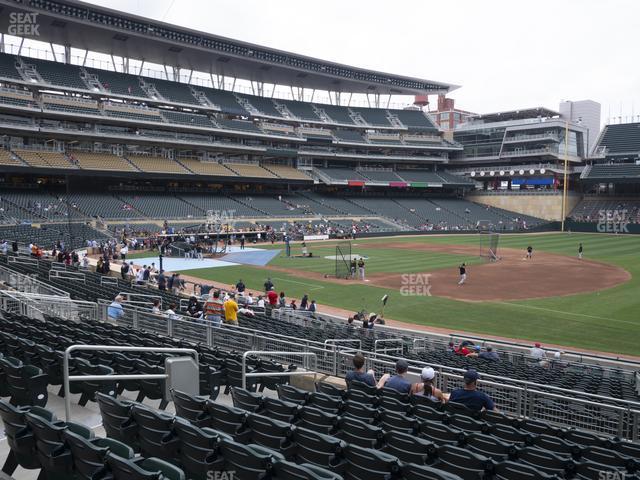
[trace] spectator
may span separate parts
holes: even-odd
[[[265,292],[269,292],[270,291],[274,288],[274,284],[272,282],[270,278],[268,278],[265,282],[264,284]]]
[[[225,314],[225,309],[222,301],[220,298],[220,291],[216,290],[208,299],[205,303],[204,308],[204,314],[205,318],[213,324],[213,326],[219,327]]]
[[[182,292],[185,290],[185,283],[183,279],[181,278],[179,273],[176,273],[175,276],[173,284],[173,289],[175,294],[179,294],[177,293]]]
[[[123,262],[127,261],[126,260],[126,256],[128,253],[128,247],[126,243],[125,243],[120,250],[120,255]]]
[[[267,294],[267,297],[269,305],[273,308],[277,308],[278,299],[278,295],[275,291],[274,287],[271,287]]]
[[[302,298],[301,300],[300,307],[301,310],[307,310],[308,306],[308,296],[306,293]]]
[[[490,361],[500,361],[499,356],[497,352],[493,351],[493,347],[489,346],[486,346],[486,351],[479,353],[478,356],[479,358]]]
[[[297,310],[296,300],[294,299],[292,299],[289,305],[289,309],[290,308],[293,310]]]
[[[235,287],[238,293],[242,293],[245,291],[246,287],[241,278],[236,284]]]
[[[479,378],[479,375],[477,371],[473,369],[469,369],[464,375],[464,387],[453,390],[448,401],[459,403],[464,405],[470,409],[479,412],[485,410],[498,411],[492,399],[485,393],[477,390],[477,382]]]
[[[171,303],[168,309],[164,312],[167,317],[173,320],[176,320],[180,318],[180,314],[179,316],[175,311],[177,307],[175,303]]]
[[[235,294],[231,293],[229,298],[225,303],[224,301],[224,306],[225,322],[235,325],[238,325],[238,320],[237,316],[238,312],[238,305],[235,300]]]
[[[263,296],[261,295],[259,295],[257,299],[257,301],[256,306],[259,308],[265,308],[265,300]]]
[[[364,383],[373,387],[376,386],[374,371],[370,369],[366,373],[364,370],[365,358],[361,352],[359,352],[354,355],[352,362],[353,362],[354,370],[347,372],[345,379],[348,389],[352,381],[356,380]]]
[[[401,393],[410,393],[413,385],[405,378],[408,368],[408,362],[404,359],[399,359],[396,363],[396,371],[395,375],[384,374],[379,381],[377,387],[382,388],[384,387],[393,389]]]
[[[125,280],[128,274],[129,270],[129,265],[125,262],[123,262],[123,263],[120,270],[122,279]]]
[[[456,349],[455,350],[455,345],[453,341],[448,342],[447,351],[449,353],[455,353]]]
[[[284,292],[280,292],[279,298],[278,301],[278,307],[281,308],[285,308],[286,306],[286,299],[285,294]]]
[[[144,283],[149,282],[151,275],[152,267],[146,267],[143,271],[143,281],[146,282]]]
[[[0,250],[3,255],[7,255],[8,250],[9,246],[7,240],[3,240],[3,241],[0,247]]]
[[[123,307],[121,303],[123,300],[123,296],[117,295],[114,300],[109,306],[107,311],[109,319],[115,321],[115,322],[124,316],[124,311]]]
[[[202,314],[202,308],[200,304],[195,296],[190,296],[186,311],[187,315],[194,318],[199,318]]]
[[[167,280],[164,274],[164,270],[160,270],[159,274],[157,278],[158,289],[162,291],[166,291]]]
[[[254,300],[251,292],[246,292],[248,293],[244,295],[246,305],[249,306],[254,304]]]
[[[421,373],[421,382],[414,383],[412,386],[412,394],[419,396],[424,396],[435,402],[445,403],[446,399],[441,391],[433,385],[435,374],[435,370],[430,367],[424,367]]]
[[[546,353],[544,349],[541,348],[541,344],[539,343],[535,343],[534,347],[531,348],[530,353],[531,358],[538,361],[542,361],[546,357]]]
[[[83,257],[82,261],[82,265],[84,269],[88,269],[89,265],[89,259],[87,255],[85,254]]]
[[[174,272],[169,278],[167,281],[167,289],[173,292],[176,275]]]
[[[152,308],[151,310],[153,314],[159,314],[161,313],[160,306],[160,301],[159,299],[155,299],[152,304]]]
[[[312,300],[308,308],[308,311],[312,312],[316,312],[317,311],[317,307],[316,300]]]
[[[143,268],[138,271],[136,278],[136,283],[139,285],[143,285],[144,283],[144,273],[146,270],[146,265],[144,265]]]

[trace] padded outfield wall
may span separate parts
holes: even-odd
[[[513,193],[514,194],[503,193],[491,194],[493,193],[474,192],[465,197],[467,200],[539,218],[551,221],[561,221],[562,217],[562,194]],[[581,197],[575,194],[569,194],[567,200],[567,212],[571,212],[579,202]]]

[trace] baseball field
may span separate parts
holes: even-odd
[[[380,313],[382,296],[390,295],[384,313],[386,318],[408,323],[468,332],[637,356],[640,351],[640,236],[551,233],[553,234],[501,235],[498,254],[502,259],[491,263],[479,259],[479,235],[442,235],[365,239],[352,241],[352,253],[366,258],[366,281],[324,278],[335,271],[335,260],[328,258],[336,255],[335,241],[307,243],[313,258],[302,258],[300,244],[292,244],[292,257],[285,257],[283,244],[258,247],[282,249],[280,254],[264,268],[243,265],[184,271],[187,276],[232,286],[241,278],[251,291],[260,292],[267,277],[271,278],[278,292],[284,291],[288,298],[300,298],[305,294],[318,302],[320,312],[326,306]],[[458,287],[458,265],[466,263],[468,276],[466,284]],[[528,245],[533,247],[533,259],[524,259]],[[584,245],[584,259],[577,259],[579,243]]]

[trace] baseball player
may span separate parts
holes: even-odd
[[[467,264],[463,263],[459,266],[459,273],[460,277],[459,279],[458,286],[462,286],[465,282],[467,277],[466,270],[466,265]]]
[[[581,259],[583,258],[583,247],[582,243],[580,243],[578,249],[578,258]]]
[[[527,248],[527,252],[526,257],[528,259],[532,259],[532,253],[533,249],[532,246],[528,246]]]
[[[365,281],[365,263],[363,258],[361,256],[358,261],[358,268],[360,280]]]

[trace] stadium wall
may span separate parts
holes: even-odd
[[[492,194],[474,193],[467,196],[465,199],[478,203],[511,211],[551,221],[561,221],[562,217],[562,194]],[[571,212],[581,199],[580,195],[573,194],[569,194],[567,201],[567,212]]]

